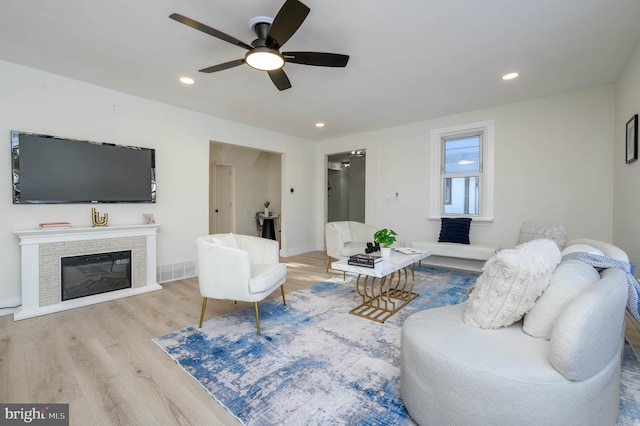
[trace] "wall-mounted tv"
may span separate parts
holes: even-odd
[[[11,143],[13,204],[55,204],[78,203],[154,203],[156,199],[155,156],[155,149],[76,140],[18,131],[11,131]]]

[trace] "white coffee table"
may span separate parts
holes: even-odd
[[[431,251],[423,251],[413,254],[404,254],[392,251],[391,256],[383,259],[382,264],[375,268],[371,268],[349,265],[346,259],[333,262],[331,269],[358,274],[356,285],[356,290],[362,299],[362,303],[357,307],[351,310],[349,313],[378,322],[383,322],[401,309],[418,296],[418,293],[413,292],[414,282],[414,265],[423,259],[431,255]],[[408,270],[411,270],[411,284],[408,283]]]

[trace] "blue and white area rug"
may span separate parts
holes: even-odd
[[[350,315],[349,310],[359,305],[361,299],[355,291],[353,277],[344,282],[340,276],[287,295],[287,305],[283,307],[281,298],[271,299],[260,304],[262,336],[256,336],[253,306],[207,321],[201,329],[192,326],[153,340],[205,388],[218,401],[243,423],[249,425],[340,425],[414,425],[402,403],[399,384],[400,331],[403,321],[413,312],[438,306],[458,303],[466,298],[466,291],[479,274],[419,266],[416,270],[415,290],[421,295],[383,324]],[[640,362],[630,346],[626,345],[623,362],[619,425],[640,424]]]

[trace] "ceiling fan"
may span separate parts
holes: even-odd
[[[309,52],[305,51],[291,52],[279,52],[281,48],[299,28],[311,10],[298,0],[287,0],[274,18],[260,16],[251,19],[249,23],[250,28],[258,37],[249,44],[242,42],[234,37],[177,13],[170,14],[170,18],[185,25],[242,48],[248,51],[243,58],[207,67],[198,71],[205,73],[211,73],[231,68],[245,63],[256,69],[266,71],[274,84],[281,91],[291,88],[291,83],[282,68],[286,62],[308,65],[328,67],[345,67],[349,59],[348,55],[320,52]]]

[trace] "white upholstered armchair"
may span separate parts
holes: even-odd
[[[216,234],[198,238],[196,242],[198,255],[198,274],[200,290],[203,300],[199,326],[201,328],[208,298],[250,302],[254,302],[257,332],[260,336],[260,324],[258,302],[263,300],[280,285],[283,301],[286,305],[283,285],[286,280],[287,269],[285,264],[279,262],[279,245],[277,241],[247,235],[225,234]]]
[[[337,221],[325,223],[325,234],[327,257],[327,272],[332,258],[338,260],[345,259],[354,254],[363,253],[367,242],[373,242],[373,237],[377,229],[372,226],[362,223],[354,221]]]

